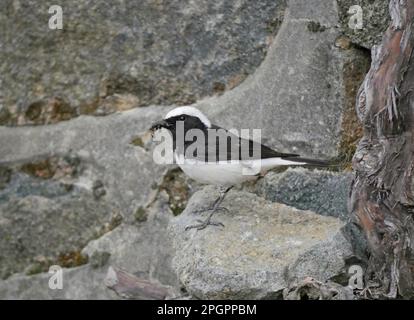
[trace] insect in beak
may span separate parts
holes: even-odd
[[[152,136],[154,135],[155,131],[160,130],[158,129],[164,128],[168,129],[170,126],[170,125],[167,121],[163,120],[156,122],[151,126],[152,127],[148,130],[151,132]]]
[[[155,123],[151,126],[150,131],[152,131],[153,132],[162,128],[167,128],[167,130],[170,126],[168,122],[164,120],[160,120],[162,121],[159,121]]]

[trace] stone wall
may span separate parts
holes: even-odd
[[[346,200],[352,177],[349,162],[361,132],[353,107],[357,90],[370,64],[370,47],[380,38],[382,30],[375,26],[386,24],[387,3],[361,1],[361,6],[372,15],[363,31],[353,32],[347,26],[349,1],[331,0],[250,1],[244,0],[218,1],[89,1],[77,0],[64,5],[64,29],[51,31],[47,29],[49,2],[6,0],[0,9],[0,150],[0,278],[0,298],[120,298],[104,282],[109,266],[120,268],[136,276],[171,287],[182,295],[194,298],[294,298],[304,279],[311,276],[319,281],[334,280],[336,288],[347,284],[347,267],[353,263],[364,264],[364,241],[348,219]],[[309,169],[293,169],[271,172],[257,183],[244,185],[231,192],[226,204],[230,212],[218,215],[226,227],[184,232],[185,224],[195,219],[194,209],[210,204],[218,194],[216,189],[199,185],[185,176],[177,167],[156,165],[152,159],[153,144],[146,133],[151,123],[159,119],[175,105],[192,104],[207,114],[213,123],[230,128],[261,128],[263,142],[281,151],[300,153],[304,156],[335,160],[334,172]],[[48,267],[54,264],[64,266],[64,290],[48,290]],[[336,297],[350,297],[348,291]]]

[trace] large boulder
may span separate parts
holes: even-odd
[[[16,274],[3,281],[0,281],[0,299],[116,299],[121,298],[108,288],[108,272],[114,268],[126,270],[130,273],[154,283],[159,283],[175,289],[174,291],[179,292],[179,285],[175,273],[172,269],[171,262],[173,253],[171,240],[168,236],[167,229],[170,220],[173,216],[169,208],[166,194],[162,193],[148,208],[136,223],[123,224],[95,240],[89,242],[87,246],[82,250],[82,255],[89,258],[86,265],[62,269],[62,288],[53,290],[49,286],[49,280],[53,274],[49,273],[41,273],[28,276],[23,274]],[[10,260],[22,258],[11,256]],[[74,232],[69,236],[74,237],[78,233]],[[56,265],[63,266],[57,260]],[[63,245],[64,241],[58,244]],[[145,218],[146,223],[142,223]],[[82,227],[77,228],[81,231]]]
[[[81,255],[80,250],[90,241],[102,235],[116,227],[121,222],[122,217],[112,205],[95,199],[92,194],[76,189],[57,196],[49,197],[40,191],[40,195],[29,194],[25,196],[20,195],[12,196],[6,201],[0,199],[0,278],[5,278],[13,273],[24,271],[29,274],[37,273],[47,270],[49,265],[56,264],[67,267],[73,267],[87,262],[87,257]],[[27,188],[35,188],[39,185],[34,183]]]
[[[225,93],[221,96],[199,100],[194,105],[201,108],[218,125],[239,128],[261,128],[263,141],[275,148],[314,157],[329,158],[341,154],[343,120],[354,100],[354,90],[359,84],[362,68],[352,62],[365,57],[365,52],[337,41],[341,36],[336,0],[291,0],[282,20],[284,1],[236,2],[192,6],[176,1],[151,7],[149,0],[143,4],[107,5],[97,1],[77,2],[78,6],[64,6],[64,25],[70,30],[42,32],[48,17],[46,4],[34,6],[34,2],[6,1],[0,12],[0,30],[6,30],[6,45],[0,46],[0,123],[21,124],[60,123],[44,126],[0,127],[0,234],[0,241],[1,277],[18,272],[0,284],[1,297],[64,298],[112,298],[102,283],[109,265],[121,268],[132,274],[179,288],[181,282],[194,297],[253,298],[280,297],[283,288],[296,285],[303,276],[314,276],[323,280],[337,277],[345,266],[350,246],[341,233],[342,221],[268,201],[253,194],[232,192],[226,202],[230,215],[217,215],[226,225],[225,229],[210,228],[201,232],[184,232],[183,227],[193,221],[192,208],[214,200],[215,192],[209,188],[193,197],[190,206],[180,215],[189,198],[198,186],[193,187],[176,169],[155,165],[145,132],[151,123],[159,119],[174,106],[152,106],[125,111],[132,107],[154,103],[187,103],[216,91]],[[330,174],[295,172],[297,184],[290,183],[288,173],[279,177],[271,175],[264,180],[267,184],[262,193],[269,199],[317,210],[310,202],[324,199],[311,196],[288,202],[290,195],[276,192],[272,187],[285,185],[314,192],[326,190],[325,183],[331,181]],[[46,270],[53,263],[63,264],[64,272],[80,288],[53,294],[44,286],[49,274],[26,275]],[[327,215],[344,216],[343,200],[338,198],[337,208],[332,200],[322,213]],[[124,110],[104,117],[82,116],[72,119],[79,114],[107,114],[117,110]],[[166,10],[172,14],[160,22],[156,18]],[[42,49],[46,43],[55,48],[46,54]],[[42,18],[33,22],[31,9]],[[178,31],[172,39],[166,37],[170,30]],[[326,267],[315,270],[319,258]],[[346,179],[332,177],[344,186]],[[223,53],[220,48],[223,42],[229,47]],[[194,53],[189,58],[180,48]],[[180,23],[180,14],[189,19]],[[160,33],[164,38],[150,39]],[[171,234],[165,231],[171,223]],[[307,178],[320,184],[307,183]],[[172,241],[179,250],[172,250]],[[26,17],[23,23],[17,16]]]
[[[302,168],[291,168],[281,173],[271,172],[264,177],[260,182],[258,187],[260,195],[270,201],[283,203],[303,210],[310,210],[323,215],[332,216],[339,218],[346,221],[348,218],[348,196],[353,178],[353,173],[333,172],[322,170],[313,170]]]
[[[163,284],[178,287],[178,282],[175,273],[172,269],[171,262],[173,255],[172,243],[167,232],[167,228],[173,216],[168,204],[168,196],[163,191],[154,203],[149,206],[141,219],[146,219],[145,223],[138,223],[126,225],[122,225],[113,231],[106,234],[100,238],[90,242],[83,250],[82,253],[90,257],[99,257],[104,253],[110,254],[107,264],[121,268],[129,272],[152,280],[161,282]]]
[[[123,1],[79,0],[62,3],[63,17],[63,30],[48,30],[48,22],[52,14],[48,13],[49,6],[58,4],[52,1],[23,1],[3,0],[0,9],[0,29],[2,33],[2,44],[0,48],[0,101],[0,123],[14,124],[51,123],[69,119],[80,114],[106,114],[115,111],[156,104],[189,104],[202,97],[222,92],[237,85],[261,63],[266,54],[270,39],[275,35],[282,19],[287,0],[239,1],[218,0],[214,2],[203,0],[195,2],[187,0],[159,1],[148,0],[134,1]]]
[[[347,100],[355,100],[346,94],[346,78],[353,78],[344,69],[347,58],[360,59],[357,48],[339,48],[335,42],[341,34],[336,0],[290,0],[286,9],[286,1],[233,1],[214,4],[202,2],[193,7],[183,0],[154,5],[151,1],[105,5],[100,1],[87,1],[77,0],[76,4],[64,6],[64,29],[44,32],[48,20],[47,5],[31,1],[22,3],[7,1],[0,11],[0,21],[6,33],[7,45],[0,47],[1,63],[0,121],[7,124],[50,123],[69,119],[79,114],[105,114],[138,106],[154,104],[191,103],[215,92],[227,94],[196,102],[219,124],[237,128],[260,128],[265,142],[283,151],[293,151],[321,157],[329,157],[338,155],[343,107]],[[46,43],[51,50],[43,50]]]
[[[307,156],[327,158],[338,156],[341,139],[342,118],[346,103],[350,98],[354,102],[355,96],[347,96],[346,83],[352,75],[346,72],[345,62],[351,59],[359,59],[360,55],[352,48],[336,45],[336,40],[342,35],[338,26],[338,14],[336,0],[291,0],[286,11],[284,20],[268,51],[266,58],[254,74],[250,75],[241,85],[219,97],[213,97],[200,101],[196,105],[206,112],[215,122],[226,127],[240,129],[257,128],[262,130],[262,140],[271,146],[283,151],[296,152]],[[361,79],[357,79],[355,86],[359,86]]]
[[[1,169],[0,204],[0,258],[1,263],[0,274],[2,278],[16,272],[36,273],[47,270],[48,265],[56,263],[65,266],[75,266],[87,262],[79,252],[92,240],[98,238],[123,223],[129,225],[138,222],[137,212],[145,211],[147,204],[157,193],[157,189],[167,168],[156,166],[152,159],[152,154],[144,144],[138,145],[133,144],[147,128],[148,124],[163,114],[158,108],[151,109],[136,109],[128,113],[119,114],[98,120],[93,117],[80,117],[70,122],[62,122],[56,126],[38,127],[22,127],[16,128],[0,127],[0,163]]]
[[[342,234],[348,239],[352,246],[353,256],[353,261],[357,264],[364,266],[368,260],[366,239],[363,232],[351,219],[348,212],[348,198],[354,175],[350,172],[335,172],[317,169],[294,168],[290,168],[282,172],[270,172],[255,186],[253,191],[262,197],[269,201],[281,203],[303,210],[309,210],[321,215],[335,217],[341,219],[345,224]],[[302,266],[312,265],[313,259],[308,257],[303,260]],[[322,250],[335,252],[336,248],[323,246]],[[324,255],[321,251],[318,255]]]
[[[217,190],[212,187],[207,187],[193,195],[185,211],[171,222],[170,231],[174,240],[175,253],[173,264],[181,283],[192,296],[203,299],[251,299],[280,298],[283,289],[293,285],[308,276],[314,277],[322,281],[328,280],[346,272],[346,259],[352,255],[351,246],[341,232],[342,223],[339,219],[323,216],[307,211],[298,210],[282,204],[268,202],[250,193],[239,191],[230,191],[222,205],[228,208],[229,212],[216,213],[214,220],[222,222],[225,228],[210,226],[206,230],[199,231],[192,229],[185,231],[185,227],[194,223],[201,216],[193,211],[210,206],[217,195]]]
[[[344,35],[350,38],[352,42],[367,49],[371,49],[373,45],[378,45],[382,38],[384,32],[388,26],[390,21],[389,8],[389,1],[355,0],[337,0],[339,13],[340,21]],[[356,11],[351,9],[353,6],[360,6],[362,16],[362,29],[351,28],[349,24],[352,16],[355,16]]]
[[[0,281],[0,299],[30,299],[34,300],[43,299],[118,299],[117,295],[106,287],[104,282],[106,275],[105,269],[98,271],[89,265],[85,265],[79,267],[67,269],[62,269],[62,289],[53,289],[49,287],[49,282],[54,273],[43,273],[36,275],[28,276],[20,274],[15,275],[5,281]]]

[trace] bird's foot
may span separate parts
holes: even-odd
[[[185,229],[186,231],[194,228],[198,230],[202,230],[206,228],[206,227],[210,225],[215,226],[220,226],[224,227],[224,223],[211,221],[211,219],[214,213],[218,211],[224,211],[228,212],[229,211],[227,208],[223,207],[210,207],[212,208],[208,208],[195,211],[193,212],[199,214],[207,211],[211,211],[207,219],[203,220],[200,219],[196,220],[198,224],[187,226]]]
[[[199,214],[209,211],[217,212],[218,211],[224,211],[228,213],[230,211],[227,208],[223,207],[207,207],[209,208],[205,208],[193,211],[194,214]]]
[[[202,230],[206,228],[206,227],[210,225],[215,226],[220,226],[224,227],[224,224],[220,222],[216,222],[212,221],[209,219],[203,220],[200,219],[196,220],[198,223],[199,224],[190,225],[185,227],[185,231],[187,231],[194,228],[198,230]]]

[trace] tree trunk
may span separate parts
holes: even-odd
[[[381,45],[373,50],[371,68],[358,93],[356,109],[358,116],[364,127],[364,135],[353,158],[353,165],[356,175],[353,184],[350,199],[351,215],[362,228],[366,236],[370,253],[367,271],[365,275],[366,284],[377,283],[371,292],[377,297],[397,298],[395,297],[414,298],[414,182],[413,178],[414,162],[414,59],[412,54],[414,43],[413,19],[414,15],[414,0],[391,0],[389,5],[392,22],[385,34]]]

